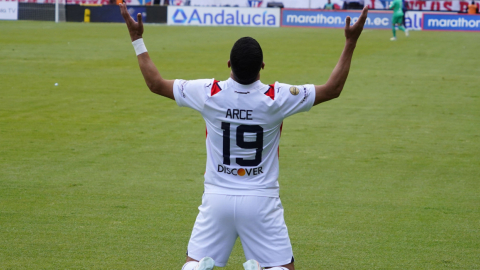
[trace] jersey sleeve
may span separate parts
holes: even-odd
[[[313,84],[301,85],[291,85],[279,83],[275,83],[276,99],[278,103],[285,118],[297,113],[309,111],[312,107],[314,103],[315,99],[315,87]]]
[[[183,107],[187,107],[191,108],[200,112],[203,110],[205,102],[208,98],[208,90],[212,87],[213,79],[191,80],[185,80],[177,79],[174,83],[173,90],[174,96],[178,106]]]

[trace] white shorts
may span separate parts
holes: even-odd
[[[292,262],[293,254],[287,228],[284,221],[283,208],[279,197],[242,196],[215,194],[203,194],[202,204],[199,208],[199,213],[196,220],[188,246],[188,256],[197,260],[207,256],[214,259],[216,266],[224,267],[227,263],[237,237],[240,237],[246,260],[254,259],[258,261],[262,267],[281,266]]]

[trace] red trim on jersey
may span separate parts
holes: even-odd
[[[273,100],[274,100],[275,96],[274,84],[271,84],[269,88],[269,90],[267,90],[264,94],[268,96]]]
[[[211,90],[211,96],[213,96],[222,90],[218,84],[219,81],[215,80],[214,80]]]

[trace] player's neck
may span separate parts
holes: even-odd
[[[237,79],[236,80],[234,73],[233,75],[233,70],[230,74],[230,78],[236,82],[240,84]],[[253,82],[259,81],[260,79],[260,73],[258,73],[256,80]]]

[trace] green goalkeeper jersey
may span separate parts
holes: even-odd
[[[394,0],[391,4],[389,8],[392,9],[393,9],[393,15],[402,15],[403,17],[403,12],[402,8],[403,8],[402,0]]]

